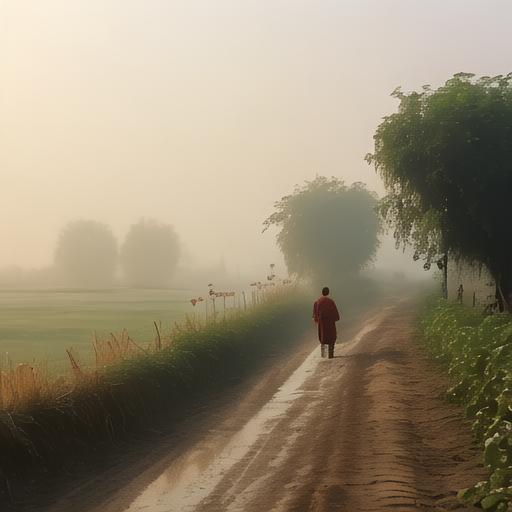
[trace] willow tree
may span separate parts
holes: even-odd
[[[318,284],[336,283],[356,274],[374,258],[379,244],[380,221],[375,209],[377,198],[375,194],[367,190],[364,184],[358,182],[348,187],[341,179],[319,177],[296,188],[293,194],[284,197],[275,204],[275,212],[264,221],[265,230],[274,225],[278,227],[277,242],[283,254],[290,273]]]
[[[383,179],[387,192],[380,205],[380,211],[394,229],[394,235],[398,245],[413,245],[416,258],[424,257],[427,266],[448,252],[467,260],[485,264],[495,279],[497,286],[497,297],[502,307],[506,303],[512,305],[512,212],[510,205],[510,195],[512,191],[512,74],[504,76],[476,78],[471,74],[459,73],[435,90],[425,86],[421,92],[404,93],[398,88],[393,94],[400,102],[398,112],[385,118],[375,133],[375,152],[366,158],[374,165]]]

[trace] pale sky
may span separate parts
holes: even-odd
[[[222,256],[233,269],[264,268],[277,257],[273,234],[260,235],[263,219],[272,212],[273,202],[293,190],[294,185],[318,174],[365,182],[381,195],[381,182],[362,157],[372,149],[372,136],[382,117],[396,110],[396,101],[388,96],[398,84],[408,91],[426,84],[438,85],[461,70],[485,76],[512,72],[512,3],[508,0],[362,0],[346,1],[308,0],[0,0],[0,266],[15,263],[26,267],[50,264],[57,235],[64,223],[84,217],[108,223],[121,241],[129,226],[143,216],[174,224],[192,260],[202,263],[217,262]]]

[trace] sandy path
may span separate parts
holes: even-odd
[[[258,404],[256,392],[248,395],[247,400],[256,400],[256,408],[240,408],[223,418],[194,446],[162,468],[160,476],[127,487],[96,507],[82,503],[83,510],[114,512],[223,512],[310,511],[461,510],[455,499],[456,491],[477,481],[484,475],[469,429],[460,409],[445,402],[442,395],[446,387],[446,380],[435,371],[415,341],[412,320],[414,313],[409,304],[403,303],[382,311],[362,324],[349,343],[337,347],[337,357],[332,360],[319,360],[318,350],[309,355],[268,401]]]

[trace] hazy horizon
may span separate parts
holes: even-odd
[[[0,157],[2,220],[0,224],[0,267],[11,264],[30,267],[50,265],[59,231],[69,221],[88,218],[108,224],[121,242],[130,225],[145,217],[174,225],[182,241],[187,262],[208,266],[223,259],[232,271],[263,271],[273,260],[283,265],[272,232],[261,235],[263,220],[271,213],[274,202],[317,174],[364,182],[381,196],[383,183],[362,158],[373,148],[372,136],[382,117],[396,110],[397,104],[390,96],[394,88],[417,89],[427,83],[437,86],[459,71],[488,75],[508,74],[509,26],[512,19],[512,4],[504,1],[433,1],[422,4],[408,1],[217,1],[7,0],[0,1]],[[393,252],[388,241],[381,253],[381,264],[409,265],[409,260]]]

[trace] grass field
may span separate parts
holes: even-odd
[[[154,321],[161,322],[164,330],[176,320],[182,319],[186,313],[192,313],[193,309],[189,301],[194,292],[183,290],[153,290],[111,289],[109,290],[76,290],[0,291],[0,354],[4,357],[7,352],[10,359],[16,362],[29,362],[33,360],[48,360],[51,367],[57,368],[67,361],[66,348],[73,347],[84,360],[92,352],[91,340],[94,330],[99,337],[108,336],[111,332],[118,333],[125,327],[133,339],[150,342],[155,336]]]
[[[25,364],[2,373],[0,393],[0,507],[30,493],[27,489],[34,483],[43,482],[51,475],[75,474],[73,468],[105,459],[109,451],[122,443],[138,441],[156,421],[173,422],[181,414],[207,402],[207,397],[217,395],[250,375],[260,366],[288,353],[310,325],[310,304],[299,294],[282,290],[278,293],[269,294],[255,307],[221,316],[219,320],[206,323],[183,322],[171,332],[163,333],[160,342],[141,350],[122,337],[106,345],[125,349],[116,351],[117,359],[87,368],[77,366],[65,375],[48,376]],[[63,297],[71,304],[59,303],[58,311],[79,308],[79,314],[90,311],[92,322],[103,309],[121,311],[125,318],[131,312],[141,310],[140,304],[144,304],[146,314],[154,317],[155,309],[148,309],[150,301],[164,308],[169,304],[181,304],[182,313],[187,303],[174,293],[170,299],[162,292],[129,292],[132,298],[114,294],[107,292],[100,305],[97,292],[88,301],[82,293]],[[56,300],[52,293],[45,302]]]

